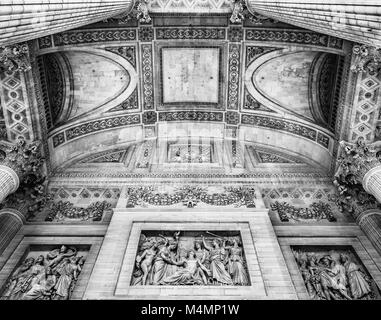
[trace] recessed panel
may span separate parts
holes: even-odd
[[[218,103],[219,87],[219,48],[162,48],[162,87],[163,103],[195,102],[204,103]]]

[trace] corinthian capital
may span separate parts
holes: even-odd
[[[367,193],[364,188],[363,183],[364,176],[373,168],[381,166],[380,159],[380,152],[375,149],[375,144],[366,144],[363,138],[359,138],[357,142],[353,144],[343,141],[340,142],[340,154],[338,160],[337,170],[334,176],[334,185],[337,187],[339,196],[337,200],[339,206],[347,211],[355,211],[357,212],[366,209],[375,208],[379,206],[373,195]]]
[[[9,144],[0,146],[0,165],[7,166],[14,170],[21,180],[29,175],[33,175],[37,176],[40,175],[41,168],[43,163],[43,158],[41,154],[40,146],[40,142],[26,143],[24,138],[20,137],[16,144]]]
[[[0,46],[0,70],[11,71],[11,72],[16,71],[27,71],[31,69],[29,57],[29,46],[25,43],[21,43],[23,44],[18,44],[4,47]]]
[[[372,47],[365,45],[356,45],[353,47],[353,51],[354,59],[351,68],[352,72],[366,72],[372,75],[377,75],[381,73],[381,49],[379,48]]]

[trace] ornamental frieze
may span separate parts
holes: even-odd
[[[291,205],[286,202],[281,203],[277,201],[271,204],[271,210],[278,213],[279,217],[282,222],[288,222],[291,220],[300,222],[307,221],[315,221],[326,220],[330,222],[335,222],[336,219],[332,212],[330,204],[321,201],[312,203],[309,207],[305,207],[301,208],[297,207]]]
[[[180,204],[188,208],[194,208],[200,203],[215,206],[229,206],[240,207],[245,206],[249,208],[256,208],[255,201],[256,198],[254,189],[249,187],[224,187],[224,192],[209,191],[207,187],[185,186],[178,187],[171,191],[159,191],[155,186],[142,186],[140,187],[129,187],[127,191],[128,200],[127,203],[127,208],[132,208],[138,206],[146,207],[149,206],[168,206]]]
[[[67,141],[92,133],[114,128],[137,124],[141,123],[140,114],[132,114],[130,115],[122,116],[93,121],[68,129],[65,132]]]
[[[78,44],[87,44],[100,42],[123,41],[132,41],[137,39],[137,33],[136,29],[120,29],[106,30],[77,31],[68,31],[60,33],[53,35],[54,43],[55,46],[71,45]]]

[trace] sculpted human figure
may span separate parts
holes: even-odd
[[[150,284],[157,285],[159,285],[161,281],[166,275],[168,265],[175,265],[177,266],[182,264],[172,260],[170,256],[170,249],[171,251],[169,240],[165,238],[164,243],[160,246],[159,247],[159,251],[155,257],[153,266],[151,270]]]
[[[27,291],[22,299],[23,300],[50,300],[52,295],[52,291],[57,281],[57,278],[55,274],[53,274],[51,267],[47,267],[43,277],[40,278],[38,282],[34,284],[28,292]]]
[[[307,254],[307,267],[311,275],[311,282],[316,292],[318,297],[323,298],[324,298],[324,294],[322,288],[320,279],[319,268],[316,255],[314,254]]]
[[[158,244],[155,242],[151,242],[151,246],[142,253],[142,255],[136,257],[136,266],[141,269],[143,273],[141,285],[147,285],[148,276],[151,270],[154,259],[157,253]]]
[[[313,283],[313,280],[312,275],[308,269],[307,264],[307,260],[301,258],[297,260],[299,267],[301,273],[308,292],[311,298],[316,298],[317,293],[315,293],[314,287],[312,281]]]
[[[24,282],[23,287],[23,291],[25,292],[29,290],[34,284],[39,282],[40,278],[44,276],[45,270],[45,264],[44,266],[45,259],[43,255],[39,255],[36,260],[34,264],[30,269],[29,275],[27,279]]]
[[[210,269],[212,274],[212,278],[221,284],[232,285],[234,284],[229,274],[226,270],[224,264],[226,251],[225,253],[225,248],[220,246],[220,242],[216,239],[213,240],[212,247],[208,246],[205,241],[205,237],[202,237],[203,244],[206,250],[210,251]]]
[[[33,265],[35,261],[35,259],[31,257],[32,258],[27,258],[19,268],[13,274],[8,282],[6,290],[4,294],[3,295],[3,299],[14,299],[16,300],[20,298],[23,294],[23,285],[28,278],[30,273],[30,270]]]
[[[348,280],[349,285],[352,297],[355,299],[359,299],[371,293],[371,289],[369,284],[367,280],[367,275],[361,270],[359,265],[350,260],[349,256],[345,254],[341,254],[340,259],[344,266]]]
[[[55,286],[56,294],[57,299],[61,300],[65,300],[69,299],[71,285],[72,281],[77,280],[78,275],[81,271],[81,267],[78,263],[82,257],[73,256],[65,259],[60,267],[56,272],[60,275]]]
[[[161,280],[160,284],[165,285],[198,285],[205,284],[201,276],[200,270],[202,270],[208,274],[210,273],[196,257],[194,250],[190,250],[186,259],[178,264],[184,266],[184,268],[180,268],[173,274]]]
[[[223,246],[229,251],[228,262],[228,271],[231,276],[232,280],[235,285],[249,285],[249,280],[248,275],[245,268],[243,264],[243,254],[242,249],[239,245],[238,239],[234,238],[233,241],[233,246],[229,247],[225,245]]]
[[[197,259],[201,264],[205,266],[205,267],[209,272],[204,272],[203,269],[200,270],[201,276],[203,280],[204,284],[206,284],[208,283],[208,279],[206,279],[210,276],[210,271],[207,264],[207,254],[206,250],[202,247],[202,242],[198,241],[195,241],[194,244],[195,255]]]
[[[66,258],[76,255],[77,252],[75,248],[70,248],[68,251],[68,248],[64,245],[62,245],[60,249],[55,249],[51,251],[47,254],[48,266],[52,268],[54,268],[62,261]]]
[[[173,234],[173,240],[170,240],[169,243],[169,257],[171,261],[176,262],[178,261],[179,257],[178,251],[179,249],[178,244],[179,246],[179,236],[180,232],[179,231]],[[171,275],[177,271],[178,266],[175,264],[170,264],[168,265],[167,266],[166,271],[164,276],[166,277]]]

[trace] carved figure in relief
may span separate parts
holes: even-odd
[[[245,266],[243,250],[237,237],[223,237],[207,232],[213,238],[209,241],[213,244],[209,247],[206,240],[203,235],[200,235],[201,241],[196,238],[192,235],[180,240],[180,232],[176,232],[172,237],[167,237],[158,233],[157,236],[147,238],[143,233],[140,239],[139,247],[132,279],[130,285],[245,285],[249,285],[249,277]]]
[[[299,251],[294,251],[294,255],[308,292],[312,299],[329,300],[380,299],[380,292],[376,287],[372,290],[372,281],[357,263],[356,263],[345,253],[333,253],[337,258],[333,258],[330,254],[324,254],[319,260],[316,254],[312,253],[303,253]]]
[[[57,268],[57,272],[60,276],[55,286],[56,294],[55,300],[67,300],[69,297],[70,289],[72,281],[76,281],[81,270],[81,266],[78,264],[81,258],[82,257],[71,256],[70,258],[66,258],[61,265]]]
[[[57,278],[50,267],[47,267],[45,272],[44,273],[43,277],[40,278],[38,282],[34,284],[28,292],[26,292],[22,299],[23,300],[50,300],[53,293],[53,288],[55,287],[57,280]]]
[[[150,284],[159,285],[163,278],[167,276],[168,272],[168,266],[173,265],[177,265],[175,266],[182,265],[178,262],[177,262],[171,258],[171,250],[175,249],[177,245],[177,240],[172,243],[166,238],[162,236],[164,240],[164,244],[159,247],[159,251],[155,258],[151,273],[151,279]],[[175,234],[175,238],[176,240],[179,234]]]
[[[207,260],[207,252],[202,246],[202,242],[198,241],[195,241],[194,245],[195,255],[200,264],[204,265],[207,270],[209,271],[209,264]],[[210,276],[210,272],[207,272],[202,269],[200,271],[201,278],[203,279],[203,283],[206,284],[208,283],[208,279]]]
[[[371,289],[369,283],[370,282],[367,276],[360,268],[357,264],[350,260],[348,256],[344,254],[341,254],[340,259],[344,266],[346,272],[351,293],[354,299],[359,299],[371,293]]]
[[[33,258],[27,258],[23,263],[15,272],[8,281],[4,294],[2,295],[2,299],[8,299],[12,300],[14,299],[16,300],[23,295],[23,285],[28,278],[30,273],[30,270],[36,260]]]
[[[60,249],[55,249],[51,251],[47,254],[47,260],[51,260],[48,262],[48,266],[52,268],[56,267],[64,258],[70,257],[76,255],[76,249],[72,248],[68,250],[68,248],[64,245],[62,245]]]
[[[214,239],[211,246],[207,245],[204,237],[202,237],[203,244],[206,250],[208,250],[210,254],[210,269],[212,274],[212,278],[216,281],[221,284],[229,285],[233,285],[233,282],[229,274],[225,268],[226,256],[226,251],[224,247],[220,243],[220,239]]]
[[[45,259],[43,255],[39,255],[41,256],[38,256],[34,264],[30,269],[29,275],[25,280],[23,284],[23,290],[21,291],[25,292],[29,290],[32,286],[40,281],[41,277],[43,277],[45,272],[45,267],[44,265]]]
[[[243,254],[242,249],[239,245],[238,240],[234,238],[232,241],[234,245],[230,246],[225,246],[229,253],[228,262],[228,271],[232,278],[233,284],[238,285],[248,285],[249,281],[247,273],[243,263]]]
[[[63,244],[60,248],[54,249],[46,253],[46,255],[40,254],[37,258],[29,257],[24,260],[21,265],[11,276],[8,281],[2,294],[1,299],[10,300],[58,300],[69,299],[74,289],[77,280],[85,261],[84,257],[77,255],[77,249],[73,247],[69,249]]]
[[[161,284],[166,285],[198,285],[205,284],[202,277],[203,272],[210,274],[210,272],[197,258],[194,251],[190,250],[186,259],[184,259],[178,264],[184,266],[171,275],[164,278],[161,282]]]
[[[148,284],[147,281],[150,272],[152,267],[153,262],[156,256],[158,247],[158,243],[156,242],[149,242],[150,247],[144,251],[142,255],[136,257],[136,265],[142,272],[142,279],[141,284],[144,285]]]

